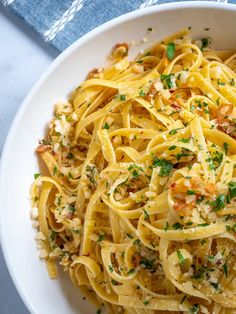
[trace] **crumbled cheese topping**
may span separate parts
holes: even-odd
[[[36,207],[32,207],[34,208],[31,208],[30,212],[30,216],[32,220],[36,220],[38,217],[38,208]]]
[[[157,81],[153,84],[154,86],[154,87],[157,91],[161,91],[164,90],[164,87],[162,83],[163,82]]]

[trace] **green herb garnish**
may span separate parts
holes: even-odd
[[[185,143],[190,143],[191,138],[183,138],[177,141]]]
[[[103,129],[107,129],[106,130],[110,129],[110,127],[108,123],[106,121],[103,126]]]
[[[200,309],[198,304],[194,304],[192,308],[191,309],[191,313],[194,314],[198,314]]]
[[[116,280],[112,279],[111,281],[112,285],[118,285],[119,284]]]
[[[160,177],[169,176],[169,175],[171,172],[173,168],[173,164],[169,161],[164,159],[158,159],[155,155],[152,162],[154,168],[158,167],[159,165],[160,169],[159,174],[158,174]]]
[[[226,277],[228,276],[228,267],[226,262],[223,266],[223,270]]]
[[[224,150],[226,155],[227,155],[229,147],[228,143],[224,142],[223,145]]]
[[[229,195],[230,199],[231,199],[235,197],[236,197],[236,182],[235,182],[232,181],[228,183],[229,193]]]
[[[99,236],[99,237],[97,241],[98,242],[100,242],[104,240],[105,236],[106,235],[102,234],[100,235]]]
[[[194,190],[187,190],[187,195],[196,195],[196,191]]]
[[[144,214],[144,218],[145,220],[149,219],[149,215],[145,209],[143,209]]]
[[[169,151],[176,149],[177,146],[173,145],[169,147],[168,150],[171,150]]]
[[[216,197],[215,201],[211,202],[211,205],[214,211],[218,211],[224,208],[225,206],[225,200],[226,198],[224,194],[220,194]]]
[[[55,165],[53,168],[53,176],[55,176],[58,170],[57,166]]]
[[[169,42],[167,46],[166,53],[167,57],[170,61],[174,59],[175,55],[176,46],[175,43],[171,42],[170,43]]]
[[[169,223],[167,222],[166,222],[164,227],[164,231],[167,231],[169,227]]]
[[[110,265],[108,265],[109,271],[112,272],[114,271],[113,267]]]
[[[134,273],[135,271],[135,269],[131,269],[126,273],[129,275]]]
[[[142,90],[140,90],[139,95],[139,96],[143,96],[141,97],[145,96],[145,92]]]
[[[34,176],[35,181],[40,175],[40,173],[35,173]]]
[[[201,49],[202,51],[206,49],[210,44],[211,43],[209,38],[207,36],[206,38],[202,38],[201,41],[202,45]]]
[[[183,229],[183,225],[178,222],[177,222],[173,224],[172,227],[175,231],[176,230]]]
[[[126,95],[122,95],[124,94],[120,95],[120,100],[122,101],[126,101]]]
[[[185,259],[180,250],[177,250],[177,255],[181,266],[183,266]]]
[[[197,224],[197,227],[206,227],[210,225],[207,223],[203,223],[201,224]]]
[[[164,82],[165,86],[165,88],[169,89],[173,87],[172,79],[174,76],[174,74],[161,74],[161,78],[160,76],[162,82]]]

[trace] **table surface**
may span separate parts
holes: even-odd
[[[57,50],[44,43],[42,39],[32,31],[27,28],[22,21],[6,8],[0,5],[0,38],[1,42],[0,57],[0,93],[1,97],[0,108],[0,155],[2,152],[3,146],[9,129],[13,119],[18,109],[26,95],[34,83],[45,70],[52,61],[59,53]],[[29,313],[19,296],[11,279],[9,274],[0,247],[0,314],[27,314]]]

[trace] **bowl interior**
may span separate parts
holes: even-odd
[[[29,189],[33,181],[33,174],[38,171],[37,160],[34,151],[39,139],[43,136],[46,124],[52,116],[54,105],[57,101],[65,99],[71,90],[80,83],[91,69],[105,64],[107,55],[114,44],[120,42],[136,42],[131,51],[131,56],[150,45],[155,41],[184,27],[192,26],[192,36],[196,38],[211,37],[213,46],[219,49],[231,49],[236,48],[236,38],[233,33],[236,17],[236,11],[233,6],[197,2],[189,4],[184,3],[164,5],[133,13],[115,20],[89,34],[75,44],[57,59],[27,98],[16,118],[7,140],[2,158],[1,181],[0,185],[1,201],[1,238],[4,254],[12,277],[22,297],[32,313],[57,314],[68,313],[96,313],[95,308],[84,301],[72,284],[67,275],[61,272],[59,279],[52,281],[48,277],[45,265],[39,259],[34,239],[35,231],[32,227],[29,215],[30,206],[29,197]],[[153,27],[154,32],[147,34],[147,27]],[[144,37],[148,39],[147,43],[141,42]],[[209,31],[203,30],[210,27]]]

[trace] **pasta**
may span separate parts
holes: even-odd
[[[232,51],[216,51],[209,48],[210,40],[206,38],[193,42],[187,29],[166,38],[137,56],[135,60],[128,61],[128,45],[124,43],[116,45],[112,54],[112,64],[108,67],[91,71],[88,77],[71,95],[68,101],[57,103],[54,119],[50,121],[48,135],[36,149],[41,163],[41,174],[35,174],[35,180],[31,188],[32,216],[39,231],[36,237],[41,258],[45,260],[51,278],[57,278],[57,261],[69,272],[72,282],[98,306],[98,314],[104,304],[109,313],[135,313],[139,314],[170,313],[204,313],[227,314],[236,312],[236,167],[236,79],[235,66],[236,54]]]

